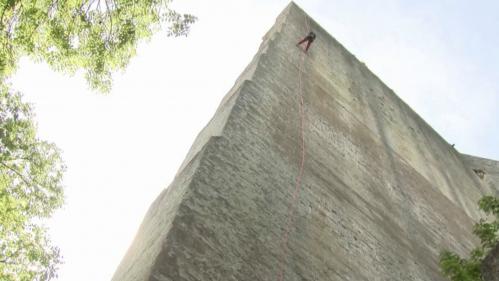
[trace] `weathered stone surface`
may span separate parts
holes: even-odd
[[[491,159],[486,159],[474,156],[462,154],[462,158],[465,163],[480,179],[481,184],[486,186],[490,188],[495,191],[496,196],[499,196],[499,161],[489,160]],[[483,176],[480,178],[480,172],[483,172]]]
[[[482,265],[482,276],[484,280],[485,281],[499,281],[499,243],[488,255],[485,259]]]
[[[470,230],[474,221],[480,217],[475,204],[480,197],[494,191],[489,185],[484,185],[453,148],[360,62],[292,2],[280,15],[275,24],[265,36],[259,51],[222,102],[214,117],[198,136],[172,184],[154,202],[145,218],[131,247],[114,275],[113,280],[183,281],[206,280],[277,280],[280,261],[285,259],[284,280],[308,281],[341,280],[444,280],[438,270],[438,254],[444,247],[465,256],[477,243]],[[295,180],[299,171],[300,149],[299,81],[300,74],[303,85],[305,120],[305,170],[285,254],[282,245]],[[309,26],[318,36],[305,60],[301,75],[299,68],[302,52],[294,46],[299,38],[309,31]]]

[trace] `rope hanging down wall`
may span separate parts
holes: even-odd
[[[303,89],[302,82],[303,67],[306,56],[302,51],[301,58],[298,70],[298,88],[299,106],[300,126],[301,142],[299,170],[296,180],[295,186],[288,209],[286,220],[285,229],[282,236],[281,243],[282,250],[281,257],[278,269],[277,281],[284,281],[284,270],[287,262],[288,250],[288,245],[289,235],[294,222],[296,208],[298,203],[304,169],[305,157],[305,150],[304,127],[305,118],[304,107]],[[310,31],[309,25],[307,16],[305,20],[307,31]]]

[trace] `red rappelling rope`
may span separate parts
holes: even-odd
[[[299,192],[301,188],[301,184],[304,171],[305,153],[304,125],[305,120],[304,105],[303,91],[302,82],[302,70],[306,54],[302,53],[299,68],[299,76],[298,74],[299,85],[298,89],[299,93],[299,108],[300,122],[301,144],[301,156],[298,175],[296,179],[295,189],[294,190],[291,201],[288,208],[286,228],[283,234],[281,245],[282,247],[282,256],[280,262],[278,276],[277,281],[284,281],[284,269],[287,262],[288,240],[292,225],[293,225],[295,212],[299,197]],[[309,30],[308,18],[306,18],[306,22],[307,30]]]

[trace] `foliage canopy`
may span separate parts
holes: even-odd
[[[46,61],[55,70],[73,73],[82,68],[85,72],[85,76],[92,88],[105,92],[110,90],[111,82],[111,71],[119,69],[123,69],[135,53],[138,42],[142,39],[147,39],[162,26],[166,24],[168,36],[178,36],[187,35],[190,25],[197,19],[193,16],[188,14],[180,14],[170,8],[170,0],[21,0],[0,0],[0,77],[8,76],[14,71],[19,58],[25,55],[29,56],[38,61]]]
[[[37,277],[47,279],[55,274],[56,267],[60,260],[58,249],[50,245],[45,233],[45,229],[36,222],[36,218],[46,218],[63,203],[62,175],[65,168],[60,158],[60,154],[55,145],[37,139],[35,134],[36,130],[33,120],[33,114],[30,106],[22,102],[20,93],[11,93],[5,86],[0,89],[0,280],[33,280]]]

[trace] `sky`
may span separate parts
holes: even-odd
[[[34,107],[40,138],[57,144],[68,168],[64,179],[66,203],[48,223],[52,242],[60,247],[65,262],[60,268],[58,281],[109,280],[130,245],[148,207],[160,192],[170,183],[196,136],[212,117],[219,103],[256,52],[263,36],[289,2],[277,0],[176,0],[173,6],[180,11],[192,13],[200,18],[187,38],[167,38],[163,32],[139,46],[138,53],[124,72],[115,73],[112,93],[104,95],[90,91],[82,75],[68,76],[51,71],[45,64],[39,64],[23,59],[12,83]],[[499,160],[499,112],[499,47],[499,1],[439,0],[402,1],[392,0],[365,1],[357,0],[309,0],[295,2],[300,6],[392,89],[441,135],[463,153]]]

